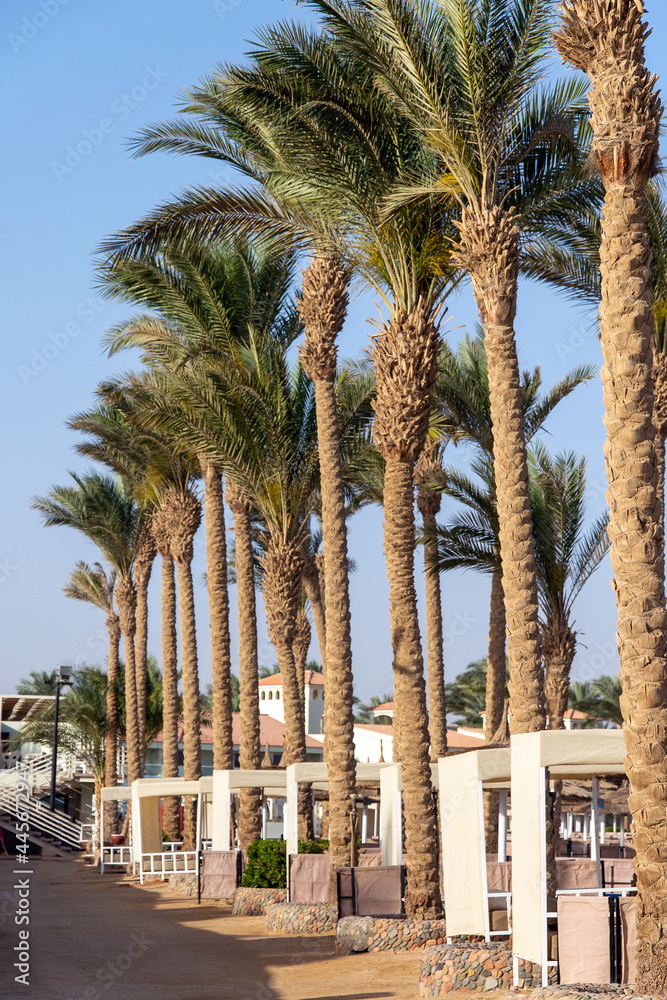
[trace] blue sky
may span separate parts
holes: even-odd
[[[102,614],[65,598],[60,591],[76,559],[95,560],[95,549],[67,529],[43,529],[28,499],[67,479],[67,470],[87,467],[72,449],[76,437],[64,427],[65,418],[88,405],[99,379],[132,363],[132,357],[108,362],[100,347],[103,330],[128,312],[95,297],[91,252],[101,237],[126,225],[187,184],[214,182],[222,165],[201,160],[155,156],[132,162],[125,142],[142,124],[171,115],[176,94],[222,61],[241,60],[256,26],[294,13],[292,0],[117,0],[87,4],[80,0],[11,0],[0,11],[0,44],[5,108],[4,196],[0,222],[0,263],[4,326],[2,406],[5,480],[3,541],[0,546],[0,601],[3,643],[0,659],[0,690],[9,691],[31,670],[49,669],[64,661],[104,662],[105,632]],[[351,581],[355,685],[361,698],[391,690],[391,658],[380,511],[367,509],[350,522],[350,549],[358,568]],[[542,287],[523,282],[516,325],[521,367],[541,364],[547,386],[578,364],[601,362],[597,334],[590,315]],[[489,588],[486,579],[467,572],[442,578],[447,679],[485,653]],[[548,425],[547,445],[554,450],[572,449],[588,456],[591,516],[604,507],[602,402],[599,377],[563,403]],[[575,610],[582,641],[573,672],[581,679],[616,670],[615,614],[608,561],[586,588]],[[342,355],[359,354],[372,331],[366,320],[376,312],[371,298],[356,299],[341,339]],[[202,686],[211,678],[202,534],[196,560]],[[452,342],[475,323],[475,308],[468,288],[450,301],[448,326]],[[649,15],[655,30],[648,47],[649,66],[660,75],[663,69],[667,15],[657,7]],[[151,584],[150,650],[159,655],[159,578]],[[262,624],[260,660],[269,665],[275,658]]]

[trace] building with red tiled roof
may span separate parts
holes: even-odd
[[[316,671],[306,670],[304,676],[304,691],[305,723],[306,733],[317,736],[321,734],[323,729],[324,695],[324,679],[322,674]],[[283,723],[284,717],[283,681],[281,673],[275,673],[259,679],[260,697],[260,711]]]
[[[260,713],[260,744],[263,757],[268,746],[272,763],[276,765],[280,763],[284,747],[284,723],[268,715]],[[213,739],[212,716],[211,712],[202,712],[200,734],[201,738],[202,768],[204,774],[212,774],[213,762],[212,751]],[[162,772],[162,733],[159,733],[148,749],[146,761],[146,777],[160,776]],[[307,761],[317,762],[323,760],[323,741],[307,734],[306,739],[306,753]],[[234,747],[234,766],[238,766],[238,758],[240,739],[240,713],[234,712],[232,716],[232,736]],[[180,765],[182,765],[183,735],[183,720],[180,719],[178,731]]]

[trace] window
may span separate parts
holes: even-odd
[[[312,699],[314,700],[318,700],[318,690],[316,689],[314,689],[312,693]]]
[[[275,692],[275,696],[276,700],[280,700],[281,695],[279,690],[278,690]]]
[[[262,689],[260,696],[260,700],[265,700],[266,696],[266,692],[263,690]]]
[[[268,694],[268,699],[271,700],[273,699],[273,691],[269,691]]]

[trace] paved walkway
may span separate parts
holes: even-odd
[[[163,885],[142,889],[69,860],[36,861],[30,887],[30,985],[13,982],[18,970],[13,970],[20,929],[14,922],[18,894],[12,885],[24,875],[14,876],[14,861],[0,859],[0,998],[42,1000],[211,1000],[412,1000],[418,996],[418,956],[382,954],[334,957],[332,937],[282,937],[265,935],[263,918],[232,918],[228,906],[201,904],[167,893]]]

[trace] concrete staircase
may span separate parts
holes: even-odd
[[[19,822],[27,822],[29,826],[29,839],[41,846],[48,845],[67,852],[83,850],[88,839],[88,828],[60,811],[53,812],[40,799],[50,787],[52,760],[52,753],[40,755],[16,766],[0,769],[0,821],[5,828],[15,832]],[[61,787],[87,771],[86,765],[71,754],[63,753],[58,755],[57,761],[56,784]]]

